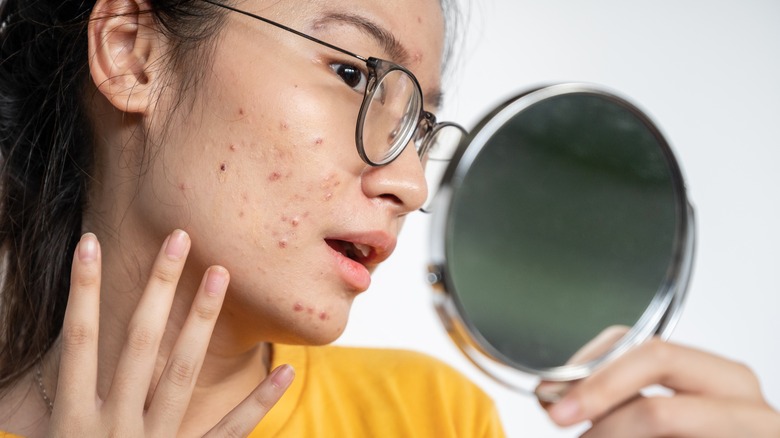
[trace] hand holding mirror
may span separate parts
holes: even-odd
[[[432,208],[433,214],[429,281],[434,287],[436,308],[450,336],[474,364],[499,381],[523,392],[532,392],[530,380],[568,381],[586,377],[599,365],[652,336],[667,337],[678,318],[692,266],[694,247],[694,219],[681,172],[669,145],[651,120],[629,101],[599,87],[585,84],[560,84],[528,91],[507,101],[482,120],[471,133],[465,136],[444,171]]]

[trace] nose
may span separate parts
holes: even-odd
[[[362,189],[366,196],[372,199],[380,199],[391,204],[393,208],[397,210],[399,214],[405,214],[421,208],[427,197],[427,185],[422,165],[412,142],[410,142],[401,154],[392,162],[384,166],[374,167],[367,166],[362,175]]]

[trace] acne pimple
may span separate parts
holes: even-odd
[[[287,239],[282,239],[278,241],[278,244],[279,248],[283,249],[287,247],[288,244]]]
[[[333,194],[332,193],[328,193],[322,198],[326,201],[328,201],[332,198]]]
[[[325,311],[321,311],[319,314],[319,319],[324,321],[325,320],[330,319]]]
[[[317,145],[322,145],[323,143],[323,139],[319,137],[317,138],[316,138],[314,142],[316,146]]]
[[[300,303],[295,303],[293,307],[293,310],[297,312],[300,312],[304,310],[304,306]]]
[[[243,108],[239,108],[238,110],[238,114],[240,115],[244,115],[244,110]]]
[[[417,19],[417,21],[420,25],[422,22],[422,17],[418,16]]]
[[[296,217],[291,220],[291,224],[293,227],[297,227],[298,226],[300,222],[300,218]]]
[[[281,121],[280,124],[280,128],[281,130],[285,130],[289,129],[289,124],[285,121]]]
[[[220,165],[220,171],[225,172],[227,169],[227,164],[224,162],[223,161]]]
[[[274,171],[268,176],[268,180],[273,182],[274,181],[278,181],[281,177],[282,176],[280,172]]]
[[[230,151],[235,152],[237,150],[237,146],[235,144],[231,144],[229,147]]]

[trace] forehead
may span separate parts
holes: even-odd
[[[372,56],[387,59],[403,65],[412,71],[419,81],[426,96],[426,104],[439,93],[444,43],[444,20],[440,0],[308,0],[303,2],[290,0],[270,3],[261,13],[272,13],[281,22],[316,35],[323,32],[335,41],[328,41],[366,57]]]

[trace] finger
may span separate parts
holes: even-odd
[[[243,401],[215,426],[205,437],[246,437],[278,401],[292,382],[294,375],[294,369],[289,365],[281,365],[272,371],[266,379]]]
[[[763,400],[758,382],[754,374],[743,365],[697,350],[653,339],[623,355],[572,387],[562,400],[549,409],[550,417],[559,425],[569,425],[588,419],[596,418],[633,397],[642,389],[658,383],[677,392],[721,398],[754,401]]]
[[[629,332],[629,327],[618,325],[614,325],[606,328],[595,337],[582,347],[567,361],[567,365],[578,364],[583,364],[604,354]],[[534,392],[541,406],[546,409],[553,403],[560,401],[564,396],[576,382],[568,381],[559,382],[549,381],[542,381],[536,388]]]
[[[223,301],[229,280],[229,274],[223,267],[213,266],[208,269],[204,276],[190,311],[172,351],[154,394],[147,416],[150,426],[161,436],[174,436],[187,408],[196,380],[201,368]]]
[[[581,348],[567,361],[567,365],[572,364],[582,364],[594,359],[604,354],[629,332],[630,328],[622,325],[614,325],[605,329]]]
[[[64,317],[61,338],[62,349],[57,389],[56,406],[64,406],[81,410],[88,407],[88,402],[94,405],[97,376],[97,343],[99,328],[101,253],[98,241],[94,234],[88,233],[83,235],[75,250],[72,266],[69,297]]]
[[[758,405],[748,402],[708,398],[699,396],[676,396],[674,397],[639,397],[615,410],[596,422],[582,437],[587,438],[629,436],[638,438],[651,437],[699,437],[722,438],[739,436],[754,437],[773,437],[780,436],[780,416],[765,405]]]
[[[141,414],[146,399],[161,339],[165,329],[176,288],[190,247],[190,238],[183,230],[175,230],[165,241],[153,265],[149,279],[135,311],[128,325],[126,338],[106,402],[113,406],[120,406],[124,409],[138,410]]]

